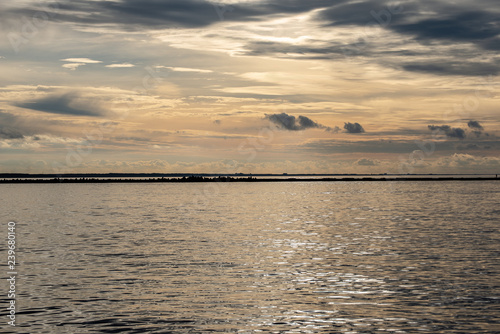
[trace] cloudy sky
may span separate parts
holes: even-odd
[[[7,0],[0,3],[0,172],[168,172],[409,173],[500,173],[500,104],[499,85],[500,63],[500,2],[496,0],[422,0],[416,1],[354,0],[249,0],[213,2],[201,0],[104,0],[61,1]]]

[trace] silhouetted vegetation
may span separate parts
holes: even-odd
[[[42,175],[17,175],[13,178],[11,174],[4,174],[0,176],[0,183],[184,183],[207,182],[363,182],[372,181],[376,182],[399,181],[485,181],[500,180],[497,176],[431,176],[412,176],[404,175],[398,176],[391,176],[383,175],[368,177],[309,177],[295,178],[297,177],[273,177],[259,178],[252,176],[237,177],[221,175],[212,177],[200,175],[191,175],[179,177],[151,177],[137,176],[131,173],[127,178],[109,177],[89,177],[85,176],[73,177],[66,175],[63,177],[49,177]],[[134,176],[138,178],[130,178]]]

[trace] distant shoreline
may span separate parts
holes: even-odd
[[[376,182],[409,181],[498,181],[500,178],[493,176],[477,177],[479,176],[442,177],[436,176],[432,177],[426,176],[415,176],[411,177],[407,176],[389,177],[381,175],[377,177],[313,177],[315,178],[307,177],[300,178],[292,177],[286,177],[278,178],[274,177],[264,178],[257,178],[253,176],[245,177],[222,176],[214,177],[196,176],[180,177],[176,178],[172,177],[156,177],[140,178],[136,179],[132,178],[119,178],[85,177],[87,176],[77,177],[60,177],[42,178],[38,177],[4,178],[0,177],[0,184],[7,184],[20,183],[24,184],[35,183],[198,183],[221,182],[229,183],[238,182]]]

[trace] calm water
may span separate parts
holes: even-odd
[[[7,235],[7,221],[17,221],[18,261],[18,325],[14,330],[6,325],[6,293],[2,293],[1,324],[3,333],[414,333],[500,333],[500,182],[469,182],[321,183],[147,184],[50,184],[2,185],[0,189],[2,234]],[[5,237],[0,252],[6,260]],[[2,291],[7,291],[6,279],[2,279]],[[2,265],[2,278],[6,277],[6,267]]]

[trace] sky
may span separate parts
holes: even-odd
[[[0,173],[107,173],[112,172],[209,173],[500,173],[500,104],[499,85],[500,63],[500,2],[496,0],[434,0],[430,1],[342,0],[252,0],[212,2],[201,0],[105,0],[60,1],[8,0],[0,3]]]

